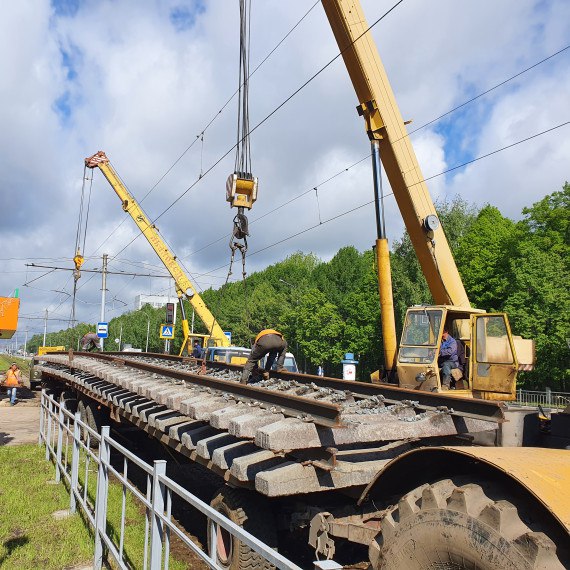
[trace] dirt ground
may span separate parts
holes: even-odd
[[[26,388],[20,388],[17,395],[18,399],[16,405],[11,406],[8,398],[5,389],[0,389],[0,446],[5,445],[13,445],[37,442],[39,426],[39,416],[40,392],[36,391],[31,391]]]

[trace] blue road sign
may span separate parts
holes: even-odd
[[[170,324],[162,324],[160,327],[160,338],[163,339],[173,339],[174,337],[174,325]]]
[[[108,336],[108,322],[98,322],[97,325],[97,336],[100,338],[107,338]]]
[[[228,339],[231,344],[232,339],[232,335],[231,331],[224,331],[224,334]]]

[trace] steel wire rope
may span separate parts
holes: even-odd
[[[568,125],[570,125],[570,120],[555,126],[494,150],[475,158],[457,165],[423,179],[407,186],[409,188],[436,178],[455,170],[484,159],[538,137]],[[360,205],[340,213],[319,223],[313,225],[253,252],[249,256],[255,255],[291,239],[308,232],[356,211],[364,207],[374,203],[374,198]],[[214,268],[211,272],[217,271],[227,267],[227,264]],[[395,195],[393,191],[384,195],[385,198]]]
[[[195,137],[193,141],[148,191],[138,203],[142,203],[154,190],[174,168],[180,161],[191,149],[198,140],[203,140],[203,136],[209,128],[222,113],[238,93],[239,87],[214,115],[206,125]],[[321,0],[317,0],[307,11],[283,37],[269,52],[252,71],[248,78],[251,78],[285,41],[310,13]],[[125,222],[125,217],[114,230],[103,241],[94,252],[95,254]],[[201,170],[199,178],[203,177],[202,166]]]
[[[405,136],[395,140],[394,144],[451,114],[487,94],[529,71],[569,49],[570,45],[568,45],[563,48],[519,72],[513,75],[490,88],[467,100],[406,134]],[[360,163],[370,158],[370,153],[356,162],[338,172],[326,180],[307,190],[269,211],[261,216],[250,221],[251,224],[276,211],[307,194]],[[185,259],[227,238],[227,234],[184,256]]]

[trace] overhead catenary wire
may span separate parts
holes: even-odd
[[[570,45],[568,45],[524,69],[473,97],[409,132],[405,136],[395,140],[394,143],[398,142],[404,138],[412,135],[432,124],[440,120],[500,87],[505,85],[516,78],[570,49]],[[318,188],[337,177],[370,158],[370,152],[362,158],[337,172],[327,179],[313,187],[296,195],[292,198],[273,208],[261,216],[250,221],[250,225],[286,206]],[[227,238],[226,234],[191,252],[184,257],[185,259],[208,248]]]
[[[408,186],[408,188],[415,186],[444,175],[449,172],[483,160],[499,153],[505,150],[509,149],[570,124],[569,120],[519,140],[513,143],[506,145],[467,161],[425,178]],[[332,217],[315,224],[252,252],[249,256],[253,256],[294,238],[332,222],[374,203],[374,198],[359,205],[344,211]],[[227,264],[212,269],[211,272],[218,271],[228,266]],[[395,195],[394,192],[384,194],[385,198]]]

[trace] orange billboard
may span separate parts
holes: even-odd
[[[13,297],[0,297],[0,339],[11,339],[17,329],[20,300],[21,299]]]

